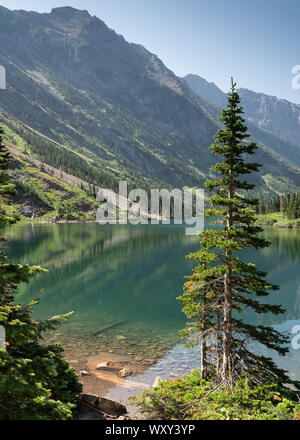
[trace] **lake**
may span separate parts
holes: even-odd
[[[124,399],[142,384],[151,386],[156,377],[177,377],[200,365],[199,348],[185,349],[177,331],[185,326],[186,319],[176,298],[181,294],[185,276],[191,273],[193,262],[186,260],[184,256],[199,249],[199,237],[185,236],[185,227],[175,225],[101,225],[92,224],[37,224],[17,225],[7,228],[5,234],[9,239],[9,256],[16,263],[38,265],[47,268],[48,272],[38,276],[28,284],[20,287],[17,297],[18,302],[28,302],[41,294],[41,299],[36,311],[36,318],[40,319],[74,311],[74,315],[69,322],[49,337],[49,342],[61,342],[66,349],[66,358],[89,368],[101,353],[106,353],[110,356],[122,356],[136,365],[136,376],[126,381],[133,386],[123,386],[119,382],[107,390],[109,397],[120,400],[120,391]],[[272,293],[268,299],[269,304],[282,304],[287,313],[281,316],[245,314],[245,319],[254,324],[273,325],[277,329],[291,336],[292,327],[300,324],[300,231],[267,228],[263,235],[273,243],[270,248],[257,251],[249,250],[243,253],[243,259],[255,263],[262,269],[268,272],[270,281],[281,286],[280,291]],[[289,371],[291,377],[300,379],[300,351],[291,348],[290,354],[283,358],[269,352],[279,365]]]

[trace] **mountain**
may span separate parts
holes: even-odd
[[[251,91],[247,89],[239,89],[246,110],[248,119],[260,128],[271,133],[284,140],[299,147],[300,150],[300,105],[295,104],[283,99],[278,99],[277,97]]]
[[[215,125],[193,99],[184,83],[165,67],[161,61],[141,46],[127,43],[123,38],[108,28],[102,21],[86,12],[67,7],[55,9],[49,14],[40,14],[21,11],[12,12],[4,8],[0,9],[0,32],[1,38],[0,61],[7,69],[8,90],[1,97],[1,106],[5,113],[11,116],[24,126],[28,125],[38,133],[70,150],[84,155],[97,170],[115,177],[127,170],[123,176],[131,180],[142,172],[143,177],[162,179],[173,185],[197,185],[203,176],[199,170],[206,154],[207,139],[211,139],[215,132]]]
[[[281,156],[300,167],[300,105],[294,104],[285,100],[279,99],[273,96],[254,92],[247,89],[240,88],[238,91],[241,97],[242,104],[251,134],[258,140]],[[197,75],[190,74],[184,77],[184,80],[195,93],[201,98],[217,108],[218,111],[226,105],[226,94],[219,89],[215,84],[209,82]]]
[[[203,98],[198,96],[185,81],[168,69],[159,58],[140,45],[127,42],[124,38],[108,28],[104,22],[88,13],[70,7],[56,8],[49,13],[41,14],[34,12],[12,11],[0,6],[0,63],[7,69],[7,90],[0,91],[0,120],[5,130],[5,135],[10,148],[23,153],[22,160],[30,165],[33,158],[45,165],[94,185],[117,189],[119,180],[127,180],[130,187],[140,187],[145,188],[195,186],[201,187],[215,158],[207,151],[219,126],[218,111]],[[263,194],[292,190],[300,186],[300,169],[267,146],[263,140],[257,153],[257,160],[264,164],[260,174],[251,178]]]
[[[226,106],[227,102],[226,94],[217,87],[213,82],[209,82],[203,78],[198,75],[193,74],[189,74],[184,77],[184,79],[193,91],[206,101],[211,104],[218,108],[223,108]]]

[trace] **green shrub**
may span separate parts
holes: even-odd
[[[0,420],[30,420],[39,419],[62,420],[71,419],[76,406],[77,396],[82,389],[75,372],[62,357],[62,348],[56,345],[48,346],[41,344],[45,332],[53,330],[71,315],[56,316],[46,321],[38,322],[32,319],[34,308],[38,303],[37,299],[28,305],[16,304],[15,299],[16,290],[21,283],[28,283],[33,276],[46,270],[36,266],[21,265],[10,263],[5,255],[5,238],[0,236],[0,326],[4,328],[6,336],[5,349],[1,344],[0,355]],[[3,144],[0,130],[0,227],[17,222],[17,218],[7,210],[7,197],[15,194],[15,187],[11,185],[9,176],[6,172],[10,165],[10,154]],[[32,185],[27,190],[35,193]]]
[[[73,412],[76,408],[76,403],[77,395],[81,390],[76,373],[61,356],[62,350],[60,346],[42,346],[37,343],[27,343],[19,350],[14,349],[0,350],[1,373],[0,378],[0,420],[37,420],[41,419],[54,420],[64,420],[73,418]]]
[[[6,350],[0,349],[0,420],[33,420],[37,419],[60,420],[71,419],[76,408],[77,397],[82,388],[74,369],[72,369],[62,356],[63,350],[59,345],[42,345],[41,340],[45,331],[50,331],[54,329],[71,315],[58,316],[43,322],[36,322],[31,317],[36,300],[27,306],[12,304],[7,296],[8,301],[0,303],[0,324],[6,329]],[[24,275],[24,267],[19,266],[20,274]],[[16,283],[16,273],[10,278]],[[4,278],[2,273],[0,280]]]
[[[213,392],[216,387],[212,379],[201,379],[201,370],[195,370],[190,374],[178,379],[161,381],[157,387],[146,391],[132,398],[131,403],[139,408],[140,412],[144,414],[150,419],[170,420],[174,419],[189,420],[287,420],[300,419],[300,404],[293,392],[274,383],[253,386],[247,378],[240,379],[232,390],[230,386],[220,387]]]

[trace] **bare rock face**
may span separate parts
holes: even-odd
[[[300,144],[300,105],[295,104],[283,99],[278,99],[277,97],[251,91],[247,89],[240,89],[239,91],[248,119],[256,124],[260,128],[269,132],[280,138],[297,146]]]
[[[45,214],[45,210],[39,207],[37,207],[37,205],[34,200],[26,200],[20,209],[20,214],[24,215],[25,217],[33,219],[36,218],[40,217]]]
[[[20,210],[20,213],[25,216],[25,217],[30,218],[33,216],[33,207],[27,202],[25,202],[22,206]]]
[[[249,132],[264,145],[290,161],[294,165],[300,166],[300,152],[299,148],[300,142],[300,105],[295,104],[283,99],[278,99],[277,97],[255,92],[247,89],[242,88],[238,90],[245,112],[245,117],[248,122]],[[187,75],[183,79],[193,91],[202,99],[215,106],[218,111],[226,105],[226,94],[221,91],[215,84],[209,82],[197,75]]]

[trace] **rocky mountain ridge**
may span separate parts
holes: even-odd
[[[241,87],[239,91],[244,109],[246,118],[250,124],[249,127],[252,134],[267,146],[293,163],[300,167],[300,105],[295,104],[283,99],[278,99],[277,97],[255,92]],[[226,94],[219,89],[214,83],[210,83],[198,75],[186,75],[184,80],[198,96],[219,109],[223,108],[226,104]]]
[[[69,7],[53,9],[51,13],[41,14],[35,12],[13,11],[0,7],[0,62],[7,70],[7,90],[0,91],[0,121],[9,134],[11,145],[49,165],[97,186],[116,188],[119,180],[127,180],[131,186],[144,188],[196,186],[202,187],[214,160],[208,149],[219,126],[219,110],[207,103],[205,97],[198,96],[187,83],[169,70],[159,58],[140,45],[127,42],[124,38],[107,27],[104,22],[85,11],[79,11]],[[253,124],[253,136],[261,143],[256,159],[264,165],[260,173],[252,179],[259,187],[259,192],[267,195],[300,187],[300,168],[281,154],[282,141],[261,130]],[[272,149],[274,142],[278,147]]]

